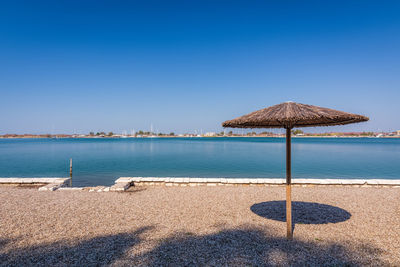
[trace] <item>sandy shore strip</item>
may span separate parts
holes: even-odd
[[[102,193],[83,191],[65,191],[43,192],[30,188],[0,187],[0,266],[72,265],[81,266],[103,265],[124,266],[177,266],[188,265],[213,266],[218,265],[241,266],[277,265],[281,266],[354,265],[400,266],[400,188],[296,187],[293,192],[294,222],[294,241],[287,241],[285,237],[286,229],[284,204],[285,192],[283,187],[252,187],[248,186],[228,187],[158,187],[144,186],[130,188],[128,192],[114,192]]]

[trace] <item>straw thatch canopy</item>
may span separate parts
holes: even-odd
[[[302,104],[293,102],[285,102],[244,115],[235,119],[226,121],[222,123],[222,127],[239,128],[287,128],[302,127],[325,126],[341,125],[366,121],[370,119],[364,116],[311,105]]]

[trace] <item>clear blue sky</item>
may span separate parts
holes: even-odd
[[[154,130],[182,132],[198,130],[209,131],[221,130],[221,122],[264,107],[290,100],[302,103],[318,105],[370,116],[370,122],[348,126],[319,129],[325,131],[400,130],[400,1],[392,1],[25,1],[2,1],[0,9],[0,133],[64,133],[98,131],[149,130],[152,122]]]

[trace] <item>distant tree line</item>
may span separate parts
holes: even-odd
[[[303,131],[299,129],[294,129],[296,130],[292,130],[292,134],[296,135],[300,134],[304,134],[304,132]]]

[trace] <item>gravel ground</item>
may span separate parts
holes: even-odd
[[[315,266],[319,265],[338,266],[358,266],[362,265],[387,266],[400,266],[400,188],[307,187],[294,187],[293,192],[295,225],[293,242],[285,239],[286,230],[284,204],[285,192],[283,187],[150,187],[138,187],[128,193],[104,193],[77,191],[40,192],[35,189],[0,187],[0,266],[42,265],[57,266],[73,265],[82,266],[100,266],[104,265],[123,266],[221,266],[276,266]]]

